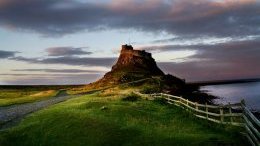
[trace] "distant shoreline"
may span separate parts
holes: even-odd
[[[254,78],[252,79],[243,79],[227,80],[221,80],[205,81],[191,82],[187,82],[187,85],[196,86],[202,86],[213,85],[217,85],[232,84],[246,83],[255,82],[260,82],[260,78]]]
[[[226,80],[219,80],[205,81],[189,82],[185,83],[188,85],[193,86],[201,86],[214,85],[231,84],[247,83],[254,82],[260,82],[260,78],[253,78],[249,79],[242,79]],[[83,86],[88,84],[90,83],[85,83],[87,84],[74,84],[76,85],[71,84],[65,85],[67,84],[63,85],[0,85],[0,87],[17,87],[21,88],[26,87],[36,87],[40,88],[45,87],[66,87],[64,88],[68,87]]]

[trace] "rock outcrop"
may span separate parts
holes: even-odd
[[[93,84],[100,86],[114,85],[129,82],[147,78],[156,77],[167,79],[170,77],[170,80],[174,79],[174,82],[183,83],[183,81],[182,80],[170,75],[165,75],[158,67],[155,61],[152,57],[151,53],[149,53],[143,50],[134,50],[132,46],[130,45],[122,45],[122,49],[121,50],[120,55],[115,65],[113,65],[112,70],[104,75],[105,76]]]
[[[143,50],[134,50],[132,46],[130,45],[122,45],[122,47],[120,55],[117,62],[112,68],[111,72],[116,72],[122,70],[139,73],[143,74],[156,75],[164,75],[164,74],[157,66],[155,61],[152,57],[151,53],[149,53]]]

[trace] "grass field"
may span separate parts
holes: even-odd
[[[136,146],[141,145],[202,145],[247,145],[245,138],[238,133],[238,129],[231,127],[226,127],[195,118],[186,111],[177,107],[165,105],[160,102],[147,100],[142,98],[133,102],[121,99],[128,99],[122,94],[114,95],[110,93],[94,93],[69,100],[32,114],[24,119],[18,126],[0,133],[0,146],[33,146],[37,145],[46,146],[56,146],[101,145],[123,145],[128,146],[132,145]]]
[[[9,105],[25,103],[32,102],[39,100],[40,100],[55,96],[58,92],[57,90],[49,89],[46,90],[42,89],[33,88],[25,90],[23,89],[14,89],[16,88],[10,89],[1,89],[0,87],[0,106],[9,106]]]

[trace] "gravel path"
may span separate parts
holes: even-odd
[[[49,99],[44,100],[31,103],[27,103],[19,105],[13,105],[6,107],[0,107],[0,130],[5,130],[3,129],[9,128],[19,123],[22,118],[31,113],[39,110],[49,106],[66,100],[77,96],[70,96],[65,94],[65,91],[61,91],[57,96]]]

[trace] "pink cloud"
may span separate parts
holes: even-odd
[[[171,9],[169,13],[165,17],[169,19],[173,19],[175,21],[188,21],[202,18],[216,16],[220,14],[224,13],[233,9],[238,9],[242,7],[256,3],[256,0],[236,0],[238,1],[230,0],[217,1],[201,0],[193,0],[195,1],[187,0],[175,0],[171,5]]]
[[[109,8],[113,11],[127,12],[128,13],[135,14],[150,11],[157,9],[162,5],[163,5],[163,1],[159,0],[145,0],[141,1],[135,0],[112,0],[112,1],[109,5],[108,3],[108,8]]]

